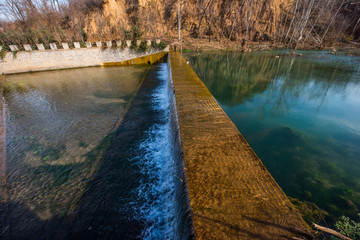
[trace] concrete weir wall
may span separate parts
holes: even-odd
[[[284,193],[238,130],[196,74],[179,53],[170,52],[171,71],[175,94],[178,120],[184,161],[195,236],[199,239],[271,239],[275,240],[284,239],[313,239],[304,221]]]
[[[175,157],[175,161],[177,173],[176,174],[179,181],[175,181],[176,188],[175,194],[178,201],[179,206],[177,210],[177,217],[181,222],[178,234],[178,239],[182,239],[187,240],[195,238],[191,212],[190,205],[187,180],[184,162],[181,140],[178,118],[176,105],[176,101],[172,76],[170,58],[169,54],[166,57],[169,77],[168,84],[169,97],[171,100],[170,116],[171,136],[170,140],[173,144],[172,153]]]
[[[35,71],[52,70],[72,68],[108,65],[118,65],[114,63],[128,61],[126,65],[133,64],[131,60],[142,57],[166,51],[168,51],[168,47],[163,50],[152,49],[146,53],[132,50],[128,47],[124,49],[108,47],[110,48],[93,47],[93,48],[66,49],[46,50],[37,50],[29,51],[11,52],[7,53],[3,60],[0,59],[0,73],[4,75],[9,74],[29,72]]]

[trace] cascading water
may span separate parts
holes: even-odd
[[[161,83],[152,93],[152,107],[157,113],[160,120],[145,131],[145,136],[139,145],[139,155],[130,161],[139,166],[145,178],[136,190],[138,197],[137,201],[130,204],[139,220],[143,221],[146,227],[141,234],[143,239],[175,239],[179,238],[178,234],[180,221],[176,215],[179,203],[176,198],[176,182],[183,181],[178,177],[176,158],[174,154],[174,136],[171,125],[171,109],[172,93],[169,88],[168,81],[169,78],[166,64],[162,63],[157,66],[157,78]]]
[[[174,97],[172,85],[169,81],[169,71],[167,63],[160,63],[152,66],[123,122],[117,131],[110,147],[105,155],[96,177],[89,185],[78,214],[81,220],[77,222],[76,232],[83,233],[77,237],[84,236],[88,229],[97,234],[101,233],[101,237],[132,239],[188,239],[193,236],[186,182],[177,124],[174,118]],[[99,196],[105,187],[108,194],[104,196]],[[98,205],[105,205],[99,209]],[[95,210],[89,212],[89,208]]]

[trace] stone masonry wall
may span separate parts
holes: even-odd
[[[163,50],[159,50],[151,48],[148,52],[143,52],[135,51],[127,47],[123,49],[122,48],[102,47],[91,47],[89,48],[61,49],[49,50],[16,51],[6,53],[4,59],[0,59],[0,74],[9,74],[47,70],[51,70],[71,68],[96,66],[100,66],[109,63],[120,62],[148,55],[154,54],[159,52],[168,51],[168,47]]]

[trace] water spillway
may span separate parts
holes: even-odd
[[[105,155],[99,171],[87,190],[79,214],[80,218],[90,218],[86,220],[81,220],[79,225],[84,227],[83,231],[75,231],[82,233],[76,238],[84,236],[82,232],[87,232],[88,225],[81,225],[86,222],[97,227],[107,227],[106,231],[101,231],[101,237],[111,237],[127,239],[139,238],[144,239],[186,239],[190,236],[191,224],[185,199],[187,194],[182,184],[181,176],[177,167],[181,165],[181,155],[177,155],[179,146],[174,144],[176,135],[172,130],[171,111],[171,102],[173,95],[168,84],[168,71],[166,62],[152,66],[123,122],[116,132],[111,146]],[[97,196],[97,194],[103,195],[103,188],[106,188],[106,196]],[[98,208],[99,204],[105,207]]]
[[[92,135],[101,132],[108,132],[98,137],[94,143],[85,138],[76,143],[83,152],[78,158],[64,160],[63,156],[77,151],[73,145],[65,143],[59,151],[53,149],[46,154],[41,153],[44,144],[38,149],[27,149],[17,150],[21,142],[10,141],[7,147],[12,163],[7,172],[8,190],[3,206],[5,210],[2,222],[4,229],[4,239],[156,239],[187,239],[192,237],[192,227],[180,141],[174,108],[175,104],[172,85],[169,81],[169,72],[168,63],[162,62],[151,66],[136,93],[133,87],[128,95],[119,96],[110,90],[115,88],[110,85],[107,93],[95,90],[80,100],[72,94],[67,100],[75,105],[81,103],[87,105],[72,110],[71,114],[84,113],[85,117],[79,121],[89,124],[90,128],[79,128],[86,132],[78,136]],[[19,123],[29,122],[29,117],[15,114],[20,106],[16,104],[14,95],[28,94],[31,103],[42,100],[38,105],[32,105],[36,111],[30,111],[46,117],[47,110],[53,110],[54,116],[63,109],[55,102],[56,96],[43,94],[36,87],[21,91],[8,91],[8,121],[16,130]],[[31,143],[31,137],[42,140],[57,141],[53,137],[58,136],[51,127],[37,126],[40,130],[32,135],[28,136],[23,123],[24,138]],[[119,119],[112,110],[123,105],[122,121],[113,129],[114,123]],[[105,116],[109,123],[103,128],[90,124],[101,123],[101,119],[97,119],[98,113]],[[61,123],[71,122],[71,126],[80,126],[79,122],[72,122],[63,115]],[[11,134],[10,127],[8,138],[19,135],[20,129]],[[86,103],[89,99],[103,105],[93,108],[94,102]],[[63,130],[58,128],[60,136],[65,135]],[[42,134],[52,134],[52,137],[38,136]],[[55,104],[43,104],[53,99]],[[74,129],[69,127],[69,131],[77,133]],[[72,140],[67,135],[65,142]],[[124,106],[131,101],[130,107]],[[20,157],[15,151],[22,152]],[[56,117],[52,116],[52,120],[56,122]],[[109,70],[121,69],[116,67]]]

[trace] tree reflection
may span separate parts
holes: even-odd
[[[212,93],[241,132],[279,184],[289,196],[313,202],[334,216],[349,215],[356,215],[360,205],[360,164],[359,160],[360,152],[360,126],[358,121],[360,114],[358,106],[360,89],[360,68],[359,59],[345,56],[334,56],[320,52],[303,52],[303,56],[291,56],[284,51],[272,51],[270,52],[236,53],[209,53],[187,56],[196,72]]]
[[[326,102],[326,98],[330,92],[335,92],[338,94],[344,94],[344,91],[350,82],[360,80],[352,77],[356,64],[349,65],[345,62],[328,59],[321,55],[316,56],[308,54],[301,57],[288,55],[284,52],[278,52],[228,53],[206,53],[198,55],[189,55],[188,57],[195,71],[211,91],[215,98],[223,105],[231,106],[240,104],[251,99],[260,93],[264,93],[266,97],[262,107],[278,112],[287,112],[289,109],[289,101],[294,98],[298,98],[301,96],[306,96],[317,104],[319,110]],[[278,54],[281,57],[274,57]]]

